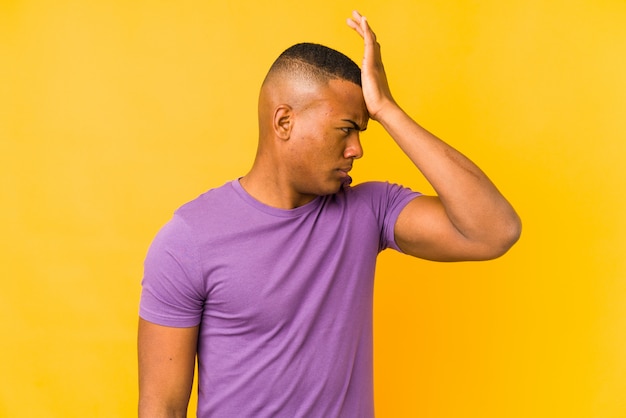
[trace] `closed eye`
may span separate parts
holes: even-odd
[[[360,127],[355,121],[348,119],[343,119],[341,120],[350,124],[351,124],[351,127],[348,127],[340,128],[346,132],[350,131],[351,130],[361,131],[365,131],[367,127]]]

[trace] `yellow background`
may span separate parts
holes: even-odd
[[[485,170],[517,208],[525,225],[522,239],[507,256],[489,263],[437,264],[386,252],[381,256],[376,285],[375,326],[376,409],[379,417],[575,417],[626,418],[626,157],[626,4],[623,0],[553,1],[365,1],[323,0],[303,2],[4,0],[0,1],[0,275],[0,417],[132,417],[137,407],[135,334],[143,257],[154,235],[181,203],[248,171],[256,147],[256,101],[259,84],[275,56],[295,42],[314,41],[338,48],[360,63],[362,41],[343,23],[353,8],[360,8],[377,31],[395,97],[418,121],[469,156]],[[387,179],[428,192],[429,188],[380,128],[373,123],[363,138],[365,157],[355,165],[354,180]]]

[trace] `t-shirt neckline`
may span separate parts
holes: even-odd
[[[248,204],[254,208],[270,215],[289,218],[290,217],[297,217],[310,212],[318,208],[324,196],[317,196],[311,201],[302,206],[291,209],[285,209],[273,207],[265,204],[256,199],[247,192],[240,183],[239,178],[232,181],[231,184],[236,193]]]

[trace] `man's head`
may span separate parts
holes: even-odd
[[[285,50],[276,60],[271,67],[266,78],[266,81],[276,74],[289,74],[293,75],[298,74],[302,77],[321,82],[326,82],[331,79],[339,79],[348,81],[361,86],[361,71],[357,64],[344,54],[335,50],[319,44],[309,43],[299,43]]]
[[[339,52],[318,44],[302,43],[290,47],[281,54],[271,67],[263,83],[259,99],[259,148],[255,165],[262,168],[265,176],[273,178],[280,193],[294,196],[294,201],[306,201],[317,195],[336,193],[345,179],[354,159],[361,157],[362,151],[358,133],[366,128],[369,117],[361,89],[361,70],[351,59]]]

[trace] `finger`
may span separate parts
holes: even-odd
[[[355,22],[359,25],[360,32],[364,37],[366,36],[368,31],[369,31],[369,26],[366,17],[362,15],[357,11],[353,11],[353,18]]]
[[[362,29],[361,24],[362,17],[357,11],[353,11],[352,14],[352,18],[348,18],[347,21],[348,26],[349,26],[353,29],[362,37],[364,37],[364,33]]]
[[[353,20],[349,18],[348,17],[347,22],[348,26],[355,30],[362,38],[364,35],[359,24]]]
[[[361,16],[360,24],[360,28],[363,33],[363,36],[366,42],[376,43],[376,36],[369,25],[369,23],[366,17],[365,16]]]

